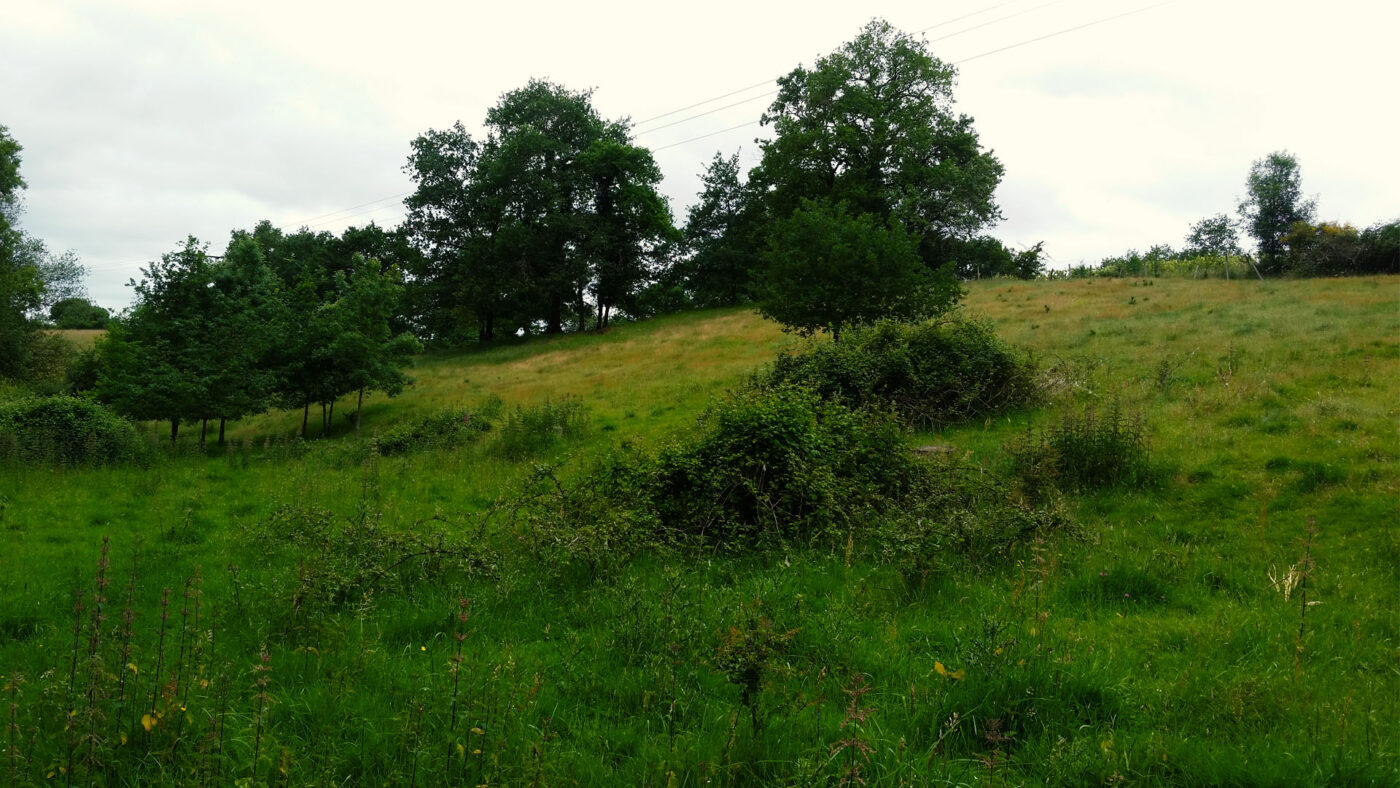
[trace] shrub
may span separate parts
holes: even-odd
[[[762,379],[767,385],[796,384],[810,387],[825,398],[853,407],[891,409],[907,424],[925,428],[941,426],[1022,406],[1034,400],[1035,390],[1032,365],[997,337],[989,324],[981,321],[961,319],[952,321],[905,324],[888,321],[846,333],[839,343],[812,344],[805,353],[780,355]]]
[[[1140,417],[1125,415],[1115,402],[1101,413],[1091,408],[1064,414],[1056,424],[1039,431],[1032,430],[1009,444],[1007,448],[1016,477],[1032,498],[1042,497],[1049,488],[1071,491],[1147,483],[1152,477],[1145,427]]]
[[[444,409],[403,424],[398,425],[377,438],[376,445],[379,453],[386,456],[455,445],[475,440],[480,434],[491,428],[491,414],[495,411],[489,405],[474,414],[466,409]]]
[[[132,459],[140,455],[142,444],[134,428],[129,422],[91,400],[67,396],[27,397],[0,404],[0,457],[27,462],[50,462],[62,464],[100,464]]]
[[[704,415],[695,436],[652,453],[627,449],[616,453],[567,485],[543,471],[517,511],[524,534],[538,553],[561,565],[578,562],[595,572],[619,565],[640,549],[668,545],[737,549],[805,542],[837,547],[866,533],[880,533],[879,540],[859,540],[863,544],[897,544],[879,555],[904,569],[926,574],[936,561],[932,554],[944,550],[986,557],[999,554],[1055,520],[1012,502],[1003,485],[950,461],[931,461],[908,451],[901,426],[890,414],[852,410],[798,387],[749,388],[732,394]]]

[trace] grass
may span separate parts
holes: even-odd
[[[880,545],[855,542],[833,553],[797,547],[749,556],[651,552],[597,575],[535,561],[500,513],[541,462],[567,476],[618,442],[660,443],[686,431],[709,400],[770,358],[788,339],[752,314],[734,309],[674,316],[606,332],[426,356],[412,372],[419,383],[396,400],[374,398],[364,413],[367,434],[450,407],[472,408],[495,396],[507,412],[577,401],[591,427],[503,452],[495,433],[455,448],[364,459],[347,420],[325,440],[294,441],[301,414],[269,414],[233,427],[229,447],[202,453],[188,445],[141,468],[0,470],[0,695],[5,695],[0,782],[146,784],[779,784],[1047,784],[1392,785],[1397,771],[1400,622],[1400,472],[1400,279],[1376,278],[1294,281],[1088,280],[972,283],[966,303],[1040,364],[1047,397],[1043,407],[909,438],[948,446],[989,473],[1010,473],[1005,444],[1074,412],[1111,403],[1143,418],[1158,482],[1062,496],[1075,527],[999,560],[955,559],[918,578],[880,561]],[[735,680],[736,644],[756,643],[757,682]],[[104,538],[110,539],[105,584],[96,577]],[[1277,580],[1291,572],[1299,579],[1286,596]]]

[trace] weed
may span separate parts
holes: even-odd
[[[1101,413],[1092,408],[1064,413],[1055,424],[1038,432],[1030,431],[1009,443],[1006,448],[1016,477],[1032,499],[1043,499],[1049,487],[1068,491],[1083,491],[1107,487],[1141,485],[1152,481],[1155,475],[1149,461],[1146,430],[1140,414],[1125,415],[1115,402]]]
[[[494,449],[497,454],[511,461],[520,461],[528,457],[538,455],[565,441],[578,439],[587,431],[590,423],[588,408],[578,401],[568,399],[555,402],[548,401],[538,405],[518,407],[508,415],[499,432]]]
[[[763,615],[759,601],[755,599],[752,603],[743,606],[739,623],[729,626],[721,636],[721,641],[715,651],[714,666],[726,675],[731,682],[739,687],[741,692],[741,703],[749,709],[753,728],[757,730],[760,723],[760,708],[759,697],[765,675],[785,652],[799,630],[778,630],[770,619]]]

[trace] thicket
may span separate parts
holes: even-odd
[[[37,397],[32,396],[0,403],[0,460],[66,464],[100,464],[133,459],[141,454],[143,445],[131,423],[91,400],[67,396]]]
[[[764,386],[800,385],[811,388],[823,398],[857,408],[890,409],[906,424],[922,428],[932,428],[1024,406],[1036,399],[1033,364],[998,337],[987,322],[963,318],[910,324],[885,321],[847,333],[839,343],[813,343],[800,353],[783,353],[759,378]]]
[[[1061,521],[1054,512],[1037,512],[1014,502],[1009,490],[993,478],[973,473],[953,461],[924,458],[906,449],[903,426],[888,412],[851,409],[804,387],[785,385],[739,389],[700,418],[696,434],[652,452],[624,447],[575,480],[565,483],[543,468],[517,512],[522,533],[535,551],[558,563],[581,563],[592,570],[620,564],[640,550],[657,547],[730,551],[793,545],[815,545],[836,549],[860,536],[881,532],[882,558],[925,573],[945,549],[991,555]]]
[[[499,400],[475,412],[460,408],[445,408],[396,426],[375,439],[378,454],[387,456],[434,448],[445,448],[470,442],[492,428],[492,421],[499,408]]]

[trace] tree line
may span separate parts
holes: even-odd
[[[954,68],[931,54],[925,42],[876,19],[840,48],[786,74],[760,121],[772,134],[758,143],[761,161],[745,174],[736,154],[716,153],[701,174],[702,189],[679,227],[658,187],[662,176],[650,150],[635,143],[629,119],[604,119],[592,104],[592,94],[538,79],[504,94],[484,117],[484,136],[475,138],[460,121],[412,139],[404,169],[415,185],[401,226],[350,228],[341,235],[276,229],[268,222],[234,233],[220,256],[193,237],[142,271],[133,306],[115,319],[96,353],[79,360],[71,378],[129,417],[170,421],[173,439],[182,423],[219,424],[273,407],[302,410],[303,435],[316,404],[326,425],[345,395],[399,391],[409,381],[401,369],[418,347],[607,328],[618,316],[637,318],[687,308],[748,303],[794,332],[832,334],[883,318],[915,321],[942,314],[961,297],[960,280],[997,276],[1028,278],[1045,275],[1043,244],[1015,251],[985,233],[1002,216],[993,196],[1005,170],[953,103]],[[1223,260],[1225,271],[1245,260],[1262,274],[1397,271],[1398,224],[1357,231],[1346,224],[1313,223],[1314,204],[1302,197],[1296,159],[1282,151],[1254,164],[1235,220],[1222,213],[1192,226],[1184,253],[1165,246],[1106,260],[1096,271],[1143,272],[1162,261]],[[38,315],[71,324],[104,317],[80,292],[81,268],[71,255],[53,255],[18,229],[19,147],[0,127],[0,375],[8,378],[35,366]],[[1245,257],[1238,241],[1242,228],[1258,241],[1259,258]]]

